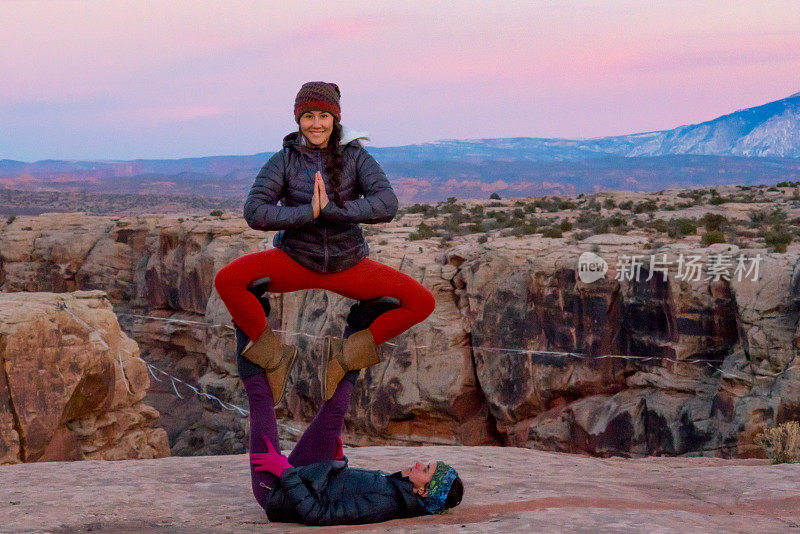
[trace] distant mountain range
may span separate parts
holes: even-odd
[[[392,180],[399,197],[405,202],[438,200],[448,197],[484,196],[495,191],[510,196],[573,194],[609,189],[659,190],[669,187],[731,183],[746,185],[800,180],[800,92],[787,98],[734,112],[703,123],[683,126],[670,130],[579,140],[548,138],[510,138],[438,141],[397,147],[368,147]],[[0,159],[0,188],[8,189],[134,193],[185,194],[225,197],[245,195],[258,170],[272,153],[267,152],[246,156],[217,156],[168,160],[94,161],[43,160],[31,163]]]

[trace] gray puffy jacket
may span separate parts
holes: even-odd
[[[318,463],[284,470],[280,477],[280,483],[270,492],[265,509],[270,522],[297,522],[309,525],[359,524],[380,522],[397,518],[429,515],[422,502],[413,492],[413,484],[399,472],[390,475],[381,471],[349,468],[346,459]]]
[[[299,132],[292,132],[284,137],[282,150],[275,153],[259,172],[244,204],[244,217],[251,228],[258,230],[280,230],[273,239],[273,246],[282,250],[300,264],[312,270],[323,273],[340,272],[353,266],[370,254],[359,223],[379,223],[391,221],[395,216],[398,206],[397,198],[385,174],[378,163],[363,147],[359,139],[369,139],[353,133],[349,128],[343,127],[342,144],[344,164],[338,189],[345,208],[339,208],[334,202],[331,184],[325,173],[324,150],[300,143]],[[315,220],[311,203],[316,170],[322,174],[330,201]]]

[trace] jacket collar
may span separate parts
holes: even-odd
[[[420,499],[413,491],[413,483],[406,477],[402,476],[401,472],[397,472],[387,476],[387,478],[390,482],[397,490],[403,500],[403,503],[407,512],[412,515],[428,515],[429,513]]]

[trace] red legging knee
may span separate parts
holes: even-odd
[[[215,277],[215,288],[235,321],[251,340],[257,340],[264,331],[267,323],[264,312],[256,297],[246,290],[250,282],[265,277],[270,277],[269,292],[281,293],[313,288],[325,289],[355,300],[368,300],[386,296],[398,299],[402,307],[382,313],[369,328],[377,345],[393,338],[428,317],[436,307],[434,297],[425,287],[409,276],[384,264],[365,258],[349,269],[335,273],[324,274],[313,271],[296,262],[280,249],[272,249],[242,256],[221,269]]]

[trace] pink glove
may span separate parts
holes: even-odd
[[[343,443],[340,435],[336,437],[337,449],[333,458],[335,460],[340,460],[344,458],[343,445]]]
[[[250,453],[250,461],[256,471],[267,471],[279,477],[285,469],[294,467],[289,464],[287,457],[277,452],[269,439],[265,435],[263,439],[265,440],[269,452],[263,453]]]

